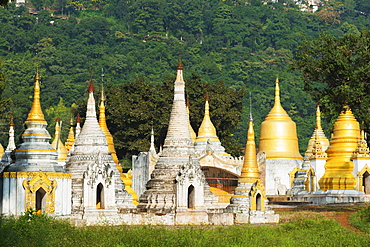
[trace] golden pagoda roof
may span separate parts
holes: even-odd
[[[313,147],[316,142],[320,142],[321,148],[324,153],[326,149],[327,149],[329,145],[329,141],[325,135],[325,134],[321,126],[321,118],[320,105],[318,104],[316,108],[316,124],[315,129],[311,138],[308,143],[307,152],[306,150],[305,156],[309,158],[312,155],[313,151]]]
[[[266,153],[266,159],[296,159],[300,160],[303,158],[299,152],[297,133],[296,129],[296,125],[289,116],[286,111],[282,108],[280,100],[280,94],[279,81],[280,80],[276,79],[275,92],[275,102],[273,107],[268,114],[265,120],[262,122],[261,127],[260,141],[259,150]]]
[[[245,154],[243,166],[241,172],[241,174],[238,181],[240,183],[253,183],[260,179],[260,176],[258,168],[256,149],[255,140],[255,136],[254,132],[253,121],[251,117],[249,121],[247,140],[245,151]]]
[[[209,107],[209,99],[208,92],[206,93],[205,106],[205,111],[203,120],[200,127],[199,126],[198,135],[195,142],[207,142],[208,138],[211,141],[216,142],[220,142],[216,132],[216,129],[213,124],[210,118]]]
[[[51,145],[52,145],[53,148],[57,150],[58,154],[57,162],[65,162],[67,158],[68,152],[68,151],[60,139],[60,130],[59,117],[56,121],[55,130],[55,134],[54,139]]]
[[[326,151],[328,158],[325,167],[325,172],[319,182],[320,190],[326,191],[327,190],[353,190],[356,183],[353,173],[354,165],[351,159],[354,151],[355,153],[360,137],[360,129],[359,124],[355,118],[349,106],[344,106],[343,110],[340,114],[334,125],[333,132],[333,136],[330,145]]]
[[[197,137],[195,132],[192,127],[190,121],[190,109],[189,111],[190,104],[188,98],[186,101],[186,109],[189,119],[188,121],[189,125],[190,133],[192,141],[195,142]]]
[[[25,123],[37,122],[35,123],[47,123],[44,117],[44,115],[41,108],[40,99],[40,78],[38,70],[38,67],[36,70],[34,88],[34,94],[33,101],[30,112],[29,112],[27,120],[26,119]]]

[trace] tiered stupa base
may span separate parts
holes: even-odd
[[[366,201],[366,197],[364,193],[354,190],[330,190],[326,191],[318,191],[311,194],[305,193],[300,193],[297,195],[295,195],[293,199],[294,201],[309,202],[315,205],[337,204],[354,203],[362,203]]]

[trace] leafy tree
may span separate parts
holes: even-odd
[[[365,29],[358,35],[349,33],[337,38],[327,33],[322,33],[317,40],[307,41],[303,42],[297,55],[299,59],[295,62],[291,68],[302,71],[305,84],[305,88],[313,97],[317,101],[321,103],[322,107],[322,111],[335,118],[342,109],[343,105],[349,105],[360,123],[368,128],[370,119],[369,115],[370,95],[370,76],[368,72],[370,68],[370,31]]]
[[[149,149],[150,131],[153,126],[156,137],[156,142],[157,146],[163,143],[166,136],[173,98],[173,81],[176,79],[172,77],[164,79],[162,84],[153,85],[142,78],[136,80],[119,86],[108,85],[107,90],[107,111],[108,123],[110,130],[114,136],[118,155],[127,158],[141,151],[146,151]],[[196,133],[204,116],[204,100],[205,92],[208,90],[211,100],[211,118],[218,132],[218,136],[228,152],[236,156],[240,155],[240,149],[241,145],[230,137],[241,119],[242,99],[246,90],[237,91],[233,89],[225,87],[224,82],[218,82],[214,84],[210,84],[204,81],[198,75],[192,75],[192,77],[186,80],[186,92],[191,103],[191,122]]]

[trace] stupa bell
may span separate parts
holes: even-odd
[[[261,127],[259,150],[261,152],[265,152],[266,156],[266,159],[293,159],[295,160],[303,158],[299,152],[298,141],[296,129],[296,125],[288,115],[281,105],[280,100],[280,95],[279,82],[276,78],[275,97],[275,102],[273,107],[267,116],[264,122],[262,122]]]

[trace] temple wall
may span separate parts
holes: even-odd
[[[267,195],[284,195],[288,192],[286,191],[291,188],[291,184],[290,173],[296,167],[301,167],[302,160],[284,159],[266,159],[265,179],[264,184]]]
[[[71,214],[71,195],[72,179],[56,179],[58,186],[55,193],[55,215],[67,215]]]
[[[146,190],[146,184],[149,180],[150,179],[149,166],[149,157],[148,153],[144,152],[140,152],[138,156],[132,156],[132,188],[136,193],[138,197]]]

